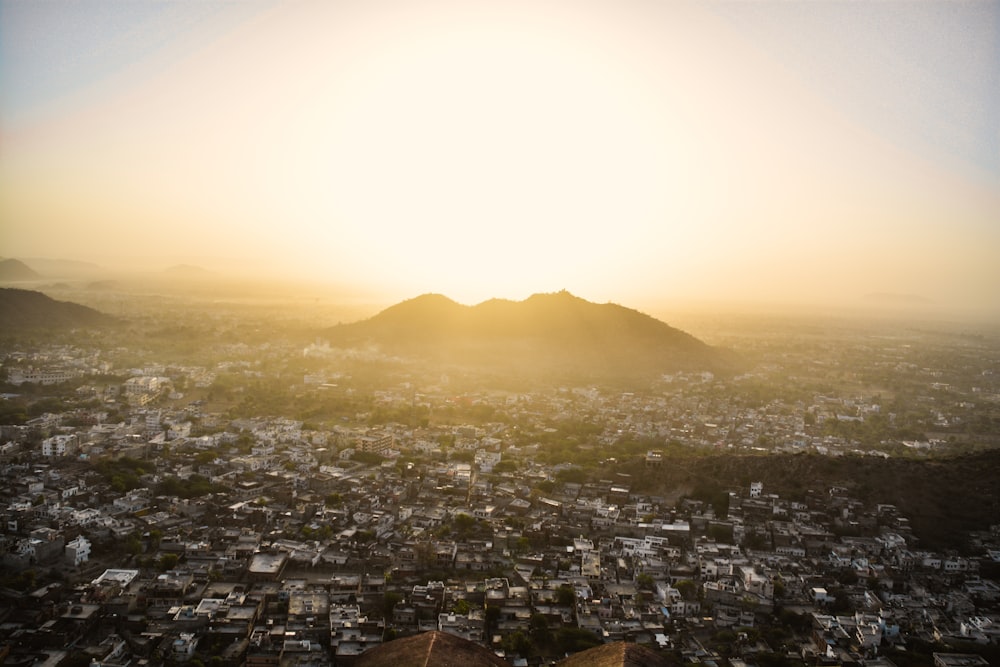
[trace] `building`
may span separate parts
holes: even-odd
[[[83,563],[88,561],[91,553],[91,544],[86,538],[81,535],[72,540],[66,544],[64,549],[65,553],[66,562],[74,566],[78,566]]]
[[[75,450],[78,439],[76,435],[61,434],[47,438],[42,441],[42,455],[48,457],[60,457],[72,454]]]
[[[394,440],[393,434],[389,433],[368,433],[358,437],[356,441],[356,447],[359,451],[375,453],[384,456],[393,448]]]
[[[989,667],[989,662],[981,656],[975,654],[953,653],[932,653],[934,667]]]

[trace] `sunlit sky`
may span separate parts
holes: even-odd
[[[1000,302],[1000,2],[741,2],[381,0],[299,2],[86,0],[73,2],[0,0],[0,256],[83,259],[107,266],[157,270],[182,262],[224,272],[259,271],[373,287],[403,298],[433,290],[465,303],[565,289],[595,301],[638,303],[684,299],[791,301],[853,298],[872,292],[915,293],[940,302],[980,305]]]

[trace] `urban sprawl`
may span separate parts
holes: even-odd
[[[1000,518],[954,550],[928,549],[896,505],[864,503],[847,485],[818,485],[786,498],[755,478],[706,497],[695,485],[649,493],[649,481],[674,464],[672,452],[804,453],[815,456],[926,457],[943,450],[994,444],[997,433],[973,428],[984,403],[996,403],[1000,382],[974,345],[954,367],[928,362],[907,340],[869,340],[837,361],[772,354],[750,372],[723,380],[706,373],[676,373],[639,392],[584,385],[497,391],[468,389],[444,372],[428,379],[387,375],[385,387],[359,381],[354,359],[320,342],[294,348],[273,343],[216,343],[213,363],[177,365],[94,343],[22,345],[6,352],[0,451],[2,495],[0,655],[55,665],[349,665],[353,657],[394,638],[437,629],[484,645],[514,665],[547,664],[569,653],[613,640],[642,643],[686,663],[710,665],[892,665],[907,648],[934,646],[938,665],[987,665],[982,654],[944,647],[996,646],[1000,640]],[[848,382],[897,388],[897,395],[845,391]],[[795,388],[828,378],[826,393]]]

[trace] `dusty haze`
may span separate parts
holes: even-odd
[[[652,310],[671,303],[855,303],[871,293],[914,295],[951,307],[992,307],[1000,281],[1000,62],[997,3],[637,3],[567,2],[125,3],[101,1],[88,3],[5,3],[0,9],[0,252],[6,257],[66,257],[141,272],[186,262],[234,276],[275,276],[364,287],[386,303],[425,292],[442,292],[464,303],[566,289],[596,301],[611,300]]]

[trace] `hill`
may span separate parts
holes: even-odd
[[[429,665],[444,667],[509,667],[509,663],[479,644],[440,631],[433,631],[393,640],[367,650],[350,663],[356,667],[425,667]],[[646,647],[621,641],[592,648],[572,655],[559,661],[556,665],[568,667],[664,667],[670,663],[665,657]]]
[[[367,650],[351,663],[357,667],[424,667],[428,665],[434,665],[442,667],[509,667],[509,664],[484,647],[473,642],[443,632],[433,631],[405,638],[397,639]]]
[[[112,317],[90,308],[79,304],[54,300],[40,292],[11,288],[0,288],[0,320],[8,330],[39,328],[67,328],[108,324],[114,321]]]
[[[23,262],[47,278],[72,279],[85,279],[107,273],[107,270],[96,264],[82,261],[61,259],[39,258],[25,258]]]
[[[616,642],[595,647],[572,655],[556,663],[557,667],[668,667],[671,663],[666,657],[647,647],[632,643],[620,642]]]
[[[0,260],[0,281],[10,282],[36,280],[42,278],[42,276],[23,262],[16,259],[9,258]]]
[[[613,303],[595,304],[565,292],[534,295],[521,302],[495,299],[467,307],[439,294],[428,294],[396,304],[369,319],[328,329],[325,334],[334,347],[377,346],[383,353],[473,369],[535,376],[593,378],[651,378],[678,370],[727,372],[734,367],[735,357],[643,313]]]

